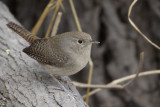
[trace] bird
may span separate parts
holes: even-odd
[[[8,28],[9,28],[25,39],[26,41],[30,43],[30,46],[27,47],[23,49],[23,52],[27,54],[29,56],[34,59],[42,65],[49,73],[53,75],[66,76],[72,75],[82,70],[87,64],[90,58],[91,52],[92,43],[93,44],[100,43],[96,41],[93,41],[91,37],[88,33],[75,31],[62,33],[51,37],[45,38],[39,38],[38,36],[34,35],[29,31],[23,27],[22,27],[18,25],[13,22],[10,22],[7,24]]]

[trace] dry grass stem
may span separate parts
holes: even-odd
[[[31,34],[37,35],[37,33],[43,22],[46,16],[50,10],[51,7],[49,5],[54,3],[55,0],[50,0],[50,1],[44,10],[42,14],[37,22],[33,28],[31,32],[33,33]]]
[[[45,37],[46,39],[49,35],[51,31],[53,24],[54,21],[59,9],[62,2],[62,0],[58,0],[56,4],[56,7],[51,20],[48,28],[46,33]]]
[[[58,14],[56,18],[55,23],[52,30],[51,36],[55,36],[57,32],[59,24],[61,20],[62,14],[62,12],[58,12]]]
[[[52,10],[54,6],[55,8],[57,1],[58,0],[54,0],[54,2],[48,4],[47,7],[51,8]]]
[[[79,19],[78,19],[76,11],[72,0],[69,0],[69,1],[73,15],[77,26],[78,31],[82,32],[81,25],[80,27]]]
[[[50,10],[54,9],[56,6],[57,5],[55,5],[57,1],[56,1],[52,4],[48,6],[50,6]],[[65,9],[63,3],[60,4],[62,5],[60,6],[63,12],[65,12]],[[63,0],[61,1],[63,2]]]
[[[64,13],[65,11],[65,9],[63,3],[61,3],[61,8]]]
[[[128,19],[130,23],[137,32],[148,42],[153,46],[158,49],[160,50],[160,47],[156,44],[152,42],[149,38],[145,36],[135,24],[131,19],[130,16],[132,9],[135,4],[138,0],[134,0],[131,4],[128,11]]]
[[[57,5],[52,5],[54,6],[50,7],[50,10],[54,9],[56,6]]]
[[[90,67],[89,70],[88,83],[86,84],[90,85],[92,80],[93,68],[93,63],[91,58],[89,59],[89,63]],[[89,99],[90,87],[88,87],[87,90],[86,94],[87,96],[85,100],[88,105]]]

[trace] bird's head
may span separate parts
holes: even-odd
[[[85,54],[90,53],[92,44],[94,43],[98,43],[100,42],[92,41],[92,40],[91,36],[89,34],[82,32],[68,32],[58,35],[55,36],[59,36],[60,40],[60,42],[59,40],[61,46],[60,47],[64,50],[65,50],[70,53],[75,53],[81,55],[81,54]]]

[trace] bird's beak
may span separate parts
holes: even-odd
[[[101,42],[92,40],[89,42],[93,43],[98,44]]]

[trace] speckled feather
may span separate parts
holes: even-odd
[[[41,63],[44,64],[52,65],[57,67],[61,67],[65,66],[66,62],[67,64],[68,57],[61,52],[56,48],[51,48],[51,44],[50,46],[49,42],[50,44],[49,40],[51,39],[37,39],[39,40],[35,40],[33,44],[32,42],[32,45],[24,49],[23,48],[23,52],[24,52],[28,55],[36,60]],[[54,42],[53,40],[52,42]]]

